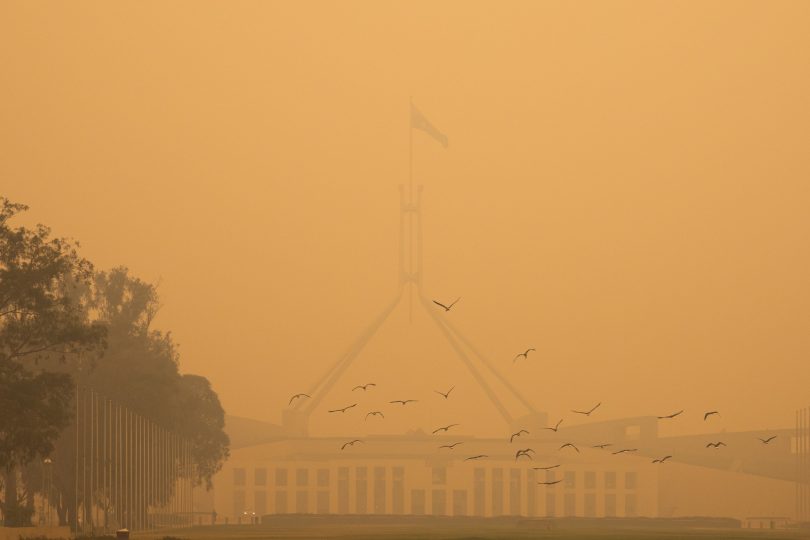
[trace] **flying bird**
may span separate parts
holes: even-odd
[[[685,411],[681,410],[677,412],[669,415],[663,416],[659,416],[656,418],[661,419],[670,419],[675,417],[683,413]]]
[[[342,444],[341,450],[343,450],[348,446],[352,446],[356,443],[358,442],[362,443],[363,441],[356,439],[355,440]]]
[[[461,442],[456,442],[451,444],[445,445],[440,446],[439,449],[443,448],[447,448],[452,449],[456,446],[463,443],[463,441]]]
[[[393,404],[396,403],[401,403],[404,407],[407,403],[412,402],[416,402],[419,400],[410,399],[406,399],[408,400],[398,400],[390,401],[389,403]]]
[[[553,485],[562,482],[562,479],[560,479],[555,481],[537,482],[537,484],[542,485]]]
[[[596,448],[603,449],[609,446],[613,446],[612,445],[611,443],[604,443],[602,444],[594,445],[593,448]]]
[[[574,448],[579,454],[579,450],[574,444],[570,443],[566,443],[561,446],[560,446],[558,450],[560,450],[566,447],[570,447]]]
[[[510,437],[510,443],[512,442],[515,437],[519,437],[522,433],[529,434],[529,431],[525,430],[526,429],[522,429],[517,432],[512,434]]]
[[[667,455],[662,458],[656,459],[653,460],[652,463],[664,463],[664,462],[672,457],[671,455]]]
[[[513,363],[519,358],[522,356],[525,359],[527,359],[529,351],[530,352],[536,351],[536,349],[534,348],[530,348],[525,351],[525,352],[517,354],[513,359]]]
[[[340,412],[345,413],[345,411],[357,405],[357,403],[345,407],[328,411],[330,413],[336,412]]]
[[[367,414],[365,418],[366,420],[368,417],[369,416],[379,416],[383,418],[384,418],[384,414],[380,411],[372,411],[368,413]]]
[[[366,383],[368,384],[355,386],[352,390],[353,391],[354,391],[358,389],[363,389],[361,390],[366,391],[368,386],[376,386],[376,384],[374,383]]]
[[[439,427],[431,433],[435,434],[441,431],[443,431],[447,432],[451,427],[457,426],[460,424],[451,424],[443,427]]]
[[[556,465],[540,467],[533,467],[534,470],[548,470],[560,467],[562,465],[558,464]]]
[[[777,437],[778,436],[772,436],[766,439],[759,438],[760,441],[764,444],[770,444],[768,443]]]
[[[553,430],[551,431],[557,432],[558,429],[563,420],[564,419],[562,419],[558,421],[558,423],[554,426],[556,427],[546,427],[542,429],[544,429]]]
[[[434,303],[441,307],[445,309],[446,312],[449,312],[452,307],[460,300],[460,297],[453,302],[448,306],[445,305],[435,300],[433,300]]]
[[[601,405],[601,401],[600,403],[598,403],[588,411],[586,411],[572,410],[572,412],[585,415],[586,416],[588,416]]]
[[[475,455],[477,456],[473,456],[465,458],[465,461],[470,460],[474,460],[487,457],[489,456],[485,455]]]
[[[530,459],[533,459],[530,453],[534,453],[534,449],[528,448],[526,449],[517,451],[515,457],[515,461],[517,461],[522,454]]]
[[[719,441],[715,443],[711,443],[711,442],[706,445],[706,448],[712,447],[717,448],[721,446],[727,446],[726,444],[721,441]]]
[[[450,393],[454,388],[454,386],[453,386],[445,393],[438,391],[433,390],[435,391],[435,392],[441,395],[446,399],[448,398]]]
[[[634,452],[638,450],[634,448],[632,449],[622,449],[615,452],[612,452],[613,455],[629,452]]]
[[[719,415],[719,412],[717,411],[709,411],[704,414],[704,421],[707,420],[708,417],[714,415]]]
[[[299,393],[294,395],[293,395],[289,401],[288,405],[292,403],[295,399],[303,397],[310,398],[311,396],[307,394],[303,393]]]

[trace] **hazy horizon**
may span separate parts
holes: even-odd
[[[796,408],[808,406],[810,295],[810,154],[805,149],[810,131],[810,3],[660,3],[618,2],[589,4],[451,2],[237,3],[39,4],[7,1],[0,15],[0,193],[32,208],[14,224],[41,222],[82,243],[81,253],[102,270],[122,265],[147,282],[159,283],[162,308],[154,324],[180,343],[180,370],[209,378],[227,413],[277,423],[292,393],[305,392],[393,298],[398,288],[399,185],[408,183],[409,97],[450,140],[447,150],[421,132],[414,132],[414,183],[424,185],[424,289],[429,298],[461,301],[446,315],[551,422],[565,416],[567,424],[686,411],[680,419],[661,425],[661,435],[792,427]],[[508,429],[417,302],[409,325],[407,296],[398,308],[312,417],[310,434],[395,433],[459,422],[462,434],[497,435]],[[325,411],[357,401],[353,386],[369,382],[379,385],[362,396],[368,409],[386,407],[386,420],[357,426],[358,415],[336,418]],[[590,419],[573,417],[569,410],[587,408],[603,403]],[[395,409],[387,400],[419,398],[413,409]],[[456,399],[445,402],[433,392],[454,386]],[[511,359],[529,346],[538,349],[525,360]],[[707,410],[720,410],[720,418],[702,421]],[[506,399],[515,417],[524,411]]]

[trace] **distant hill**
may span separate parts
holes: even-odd
[[[235,416],[225,415],[225,431],[231,440],[230,449],[236,449],[281,439],[285,437],[284,429],[278,425],[258,420]]]

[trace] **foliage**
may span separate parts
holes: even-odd
[[[211,479],[228,456],[229,439],[224,430],[224,411],[216,394],[212,389],[208,380],[196,375],[183,375],[180,380],[180,391],[177,397],[175,410],[183,416],[176,420],[185,436],[191,440],[196,469],[196,481],[205,483],[208,489],[212,488]]]
[[[0,412],[0,470],[5,470],[6,499],[12,500],[11,493],[17,493],[15,469],[38,457],[53,456],[54,503],[64,525],[75,503],[72,466],[75,462],[75,426],[69,427],[72,409],[73,381],[115,398],[133,411],[190,440],[195,464],[195,481],[210,487],[211,479],[228,455],[228,439],[224,432],[224,412],[207,378],[178,373],[179,352],[170,332],[161,332],[150,327],[160,307],[156,286],[130,275],[125,267],[97,273],[90,262],[78,255],[78,243],[52,237],[50,229],[40,224],[33,228],[10,226],[10,220],[28,207],[0,198]]]
[[[51,238],[49,228],[39,224],[33,229],[9,226],[8,221],[18,213],[27,209],[24,205],[14,204],[0,197],[0,360],[21,360],[32,359],[36,363],[46,355],[57,355],[62,362],[69,355],[76,355],[100,349],[106,331],[103,325],[87,322],[83,314],[83,307],[65,289],[66,284],[87,282],[92,275],[92,265],[77,254],[76,244],[60,238]]]
[[[6,359],[0,361],[0,408],[3,412],[0,417],[0,461],[6,469],[26,464],[38,455],[45,456],[51,453],[56,439],[69,421],[71,409],[70,403],[73,393],[73,385],[69,376],[65,374],[46,372],[35,374],[25,368],[18,363]]]

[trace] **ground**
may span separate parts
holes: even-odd
[[[185,540],[292,539],[442,539],[455,540],[514,539],[531,538],[577,540],[606,540],[689,539],[702,540],[717,539],[740,540],[781,539],[785,540],[810,539],[810,529],[756,530],[725,527],[696,527],[689,523],[685,526],[653,522],[643,524],[581,522],[570,520],[457,519],[428,518],[416,520],[391,520],[368,518],[299,517],[291,516],[280,519],[273,519],[261,525],[227,525],[205,526],[137,534],[134,538],[146,540],[161,540],[167,537]]]

